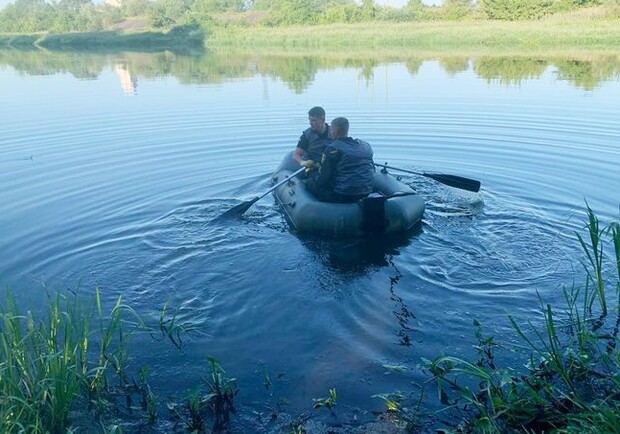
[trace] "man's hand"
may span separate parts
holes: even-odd
[[[315,163],[313,160],[302,160],[300,163],[300,165],[308,169],[310,169],[314,167]]]
[[[302,160],[300,163],[301,166],[306,168],[305,171],[306,174],[310,172],[314,167],[315,169],[316,163],[312,160]]]

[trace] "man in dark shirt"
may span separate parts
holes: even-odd
[[[310,168],[314,162],[318,162],[326,145],[332,141],[332,135],[330,126],[325,123],[325,110],[321,107],[317,106],[310,109],[308,113],[310,128],[306,129],[300,137],[296,148],[293,154],[293,159],[299,164]]]
[[[374,183],[374,175],[373,152],[371,147],[367,142],[349,137],[349,122],[346,118],[338,117],[333,120],[331,124],[333,142],[327,145],[323,153],[319,168],[306,183],[306,188],[322,201],[343,203],[354,202],[365,197],[373,191]]]

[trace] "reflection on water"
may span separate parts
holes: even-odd
[[[338,298],[343,298],[341,281],[352,281],[363,276],[369,277],[380,268],[387,268],[387,278],[385,286],[392,304],[392,314],[396,320],[397,345],[411,346],[413,329],[410,323],[415,317],[403,297],[399,295],[398,284],[403,276],[394,259],[399,256],[401,250],[409,246],[412,240],[420,236],[423,232],[421,223],[403,234],[393,234],[386,236],[347,240],[327,239],[314,236],[299,236],[303,244],[325,268],[322,274],[318,278],[317,284],[322,290],[333,294]]]
[[[127,64],[118,62],[114,66],[114,70],[120,78],[121,87],[126,95],[136,95],[137,93],[138,78],[129,71]]]
[[[419,235],[423,231],[419,225],[404,234],[394,234],[387,236],[346,240],[328,239],[307,235],[299,235],[303,245],[313,252],[322,263],[331,270],[345,276],[358,276],[367,274],[374,269],[389,265],[392,257],[399,254],[400,249],[410,244],[411,238]]]
[[[311,411],[312,401],[333,386],[339,392],[338,421],[369,418],[385,405],[371,396],[398,390],[405,392],[427,379],[416,367],[421,359],[443,354],[468,355],[476,343],[471,324],[477,318],[503,342],[514,335],[505,314],[536,322],[537,293],[551,303],[564,298],[557,285],[579,282],[581,252],[573,234],[582,230],[584,197],[605,221],[617,217],[619,174],[618,83],[618,56],[438,57],[429,60],[413,56],[336,54],[317,57],[265,54],[209,52],[195,56],[161,53],[79,53],[19,52],[0,51],[1,95],[6,106],[0,150],[0,199],[5,206],[0,214],[0,282],[28,300],[29,309],[44,301],[30,279],[41,279],[53,287],[102,288],[102,305],[112,308],[119,298],[156,324],[164,304],[175,310],[177,322],[202,331],[187,336],[182,350],[146,335],[132,336],[131,353],[137,363],[152,367],[154,388],[160,396],[181,396],[205,376],[205,356],[215,356],[240,383],[241,432],[290,432],[286,417]],[[270,194],[257,202],[240,218],[217,223],[213,220],[239,203],[269,190],[273,171],[307,124],[307,109],[320,102],[333,115],[345,114],[355,120],[353,135],[369,139],[379,161],[414,171],[462,175],[483,182],[479,194],[450,187],[424,176],[408,175],[401,178],[428,201],[421,228],[385,239],[329,240],[294,233]],[[288,403],[274,422],[263,402],[272,391]],[[287,373],[266,392],[264,384],[265,371]],[[385,365],[407,367],[406,371],[387,375]],[[433,393],[425,395],[424,408],[433,408]]]
[[[408,307],[404,299],[398,295],[397,286],[403,276],[401,272],[394,262],[392,257],[390,257],[389,262],[390,266],[395,270],[395,274],[389,277],[390,283],[389,289],[390,299],[395,303],[395,309],[393,313],[399,325],[398,332],[398,341],[399,345],[407,346],[411,346],[411,334],[413,331],[410,321],[416,317]]]
[[[108,64],[112,64],[119,77],[123,91],[128,94],[135,94],[138,77],[149,78],[164,76],[174,76],[182,83],[204,84],[259,75],[277,78],[286,83],[293,92],[299,94],[303,93],[314,80],[318,71],[340,67],[359,67],[359,80],[368,83],[374,79],[374,68],[383,63],[404,63],[411,75],[416,75],[424,59],[407,55],[383,57],[372,53],[362,58],[342,56],[330,57],[303,56],[286,54],[222,53],[212,51],[194,55],[182,55],[169,52],[151,53],[140,53],[130,52],[114,54],[0,50],[0,65],[9,66],[22,73],[32,75],[47,75],[67,72],[80,79],[96,79]],[[437,61],[447,74],[452,75],[472,69],[477,76],[491,82],[516,85],[525,80],[541,77],[548,68],[552,68],[560,80],[564,80],[579,88],[591,91],[604,82],[620,78],[620,55],[606,55],[575,56],[577,57],[484,56],[480,57],[454,56],[439,57]]]

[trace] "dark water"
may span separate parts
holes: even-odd
[[[146,318],[156,321],[166,301],[179,310],[179,321],[203,333],[185,336],[183,349],[141,335],[133,336],[133,366],[150,365],[154,388],[160,397],[183,394],[206,374],[206,356],[215,356],[239,383],[238,405],[245,410],[236,418],[242,432],[277,430],[265,421],[276,406],[292,416],[307,412],[328,422],[371,419],[384,403],[371,395],[396,391],[413,392],[426,377],[417,369],[421,359],[443,354],[470,356],[474,342],[472,322],[476,318],[501,341],[515,341],[506,314],[538,323],[538,292],[549,303],[561,300],[560,285],[582,282],[581,253],[575,235],[585,221],[585,200],[606,224],[618,216],[620,199],[620,57],[559,58],[349,58],[345,55],[323,58],[211,53],[195,57],[161,54],[91,54],[0,51],[1,136],[0,141],[0,281],[34,310],[44,304],[44,288],[79,288],[90,295],[98,284],[108,307],[120,297]],[[423,225],[410,234],[381,240],[326,240],[291,232],[270,195],[258,202],[241,219],[214,224],[210,221],[231,207],[270,188],[270,174],[307,126],[306,110],[315,105],[325,106],[329,117],[348,116],[352,135],[372,143],[377,161],[414,170],[461,175],[482,181],[480,194],[448,188],[429,179],[407,175],[403,179],[428,199]],[[325,397],[332,386],[338,390],[337,418],[312,409],[312,398]],[[266,372],[273,379],[284,373],[268,391],[263,384]],[[405,372],[390,372],[384,365],[403,365]]]

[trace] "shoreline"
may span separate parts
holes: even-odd
[[[194,25],[175,26],[166,32],[158,32],[152,31],[125,33],[117,31],[80,32],[70,33],[0,34],[0,48],[19,49],[41,49],[61,51],[102,50],[112,51],[117,50],[150,51],[167,50],[180,52],[204,48],[205,35],[202,29]]]
[[[180,51],[201,48],[217,51],[225,50],[250,51],[275,51],[297,55],[326,54],[326,50],[366,53],[374,51],[391,52],[402,54],[410,51],[412,55],[421,55],[451,53],[458,54],[481,55],[501,52],[507,54],[554,54],[572,52],[607,54],[620,53],[620,19],[587,19],[567,20],[552,17],[541,21],[505,22],[493,21],[445,21],[410,23],[378,23],[290,26],[283,27],[245,26],[215,27],[206,31],[195,24],[174,27],[168,31],[148,31],[128,33],[113,31],[47,34],[0,34],[0,47],[17,49],[80,50],[92,49],[145,51],[164,50]]]

